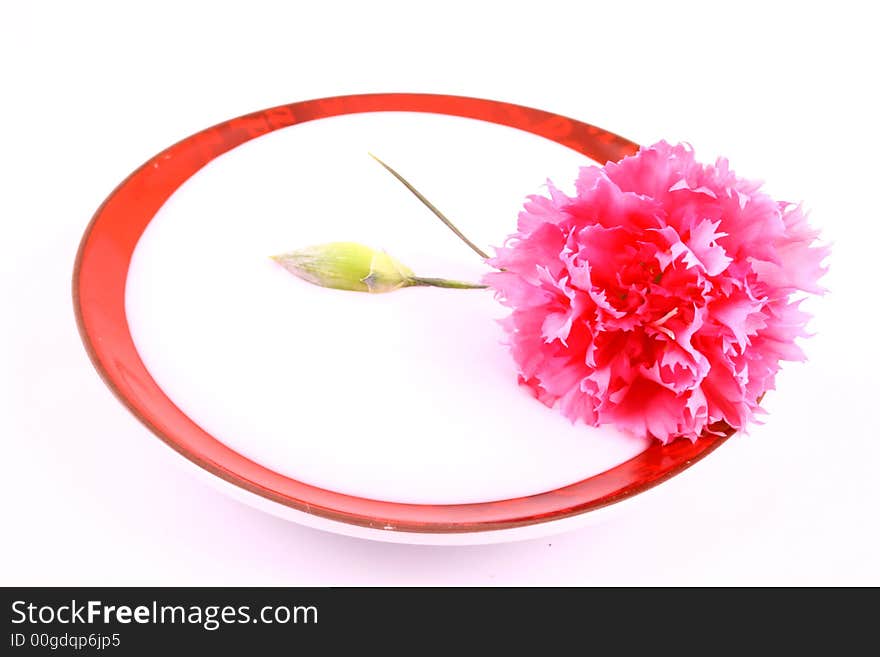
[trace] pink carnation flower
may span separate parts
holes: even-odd
[[[488,262],[500,271],[487,274],[486,281],[512,312],[503,322],[521,380],[545,405],[557,405],[566,417],[593,425],[610,423],[637,435],[650,435],[664,442],[682,436],[695,440],[706,430],[717,430],[723,423],[742,430],[759,410],[758,401],[773,385],[781,360],[804,360],[804,355],[793,339],[802,335],[809,316],[798,308],[797,292],[819,293],[828,247],[814,245],[818,232],[809,226],[800,206],[772,200],[756,183],[737,178],[722,158],[713,166],[699,164],[688,147],[661,142],[617,163],[581,168],[573,198],[548,183],[549,197],[531,195],[519,216],[518,229]]]

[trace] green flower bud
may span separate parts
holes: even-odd
[[[271,257],[294,275],[312,284],[335,289],[373,293],[385,293],[413,284],[415,277],[410,269],[387,254],[364,245],[351,242],[334,242],[300,249],[289,253]]]

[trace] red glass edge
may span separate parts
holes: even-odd
[[[266,109],[226,121],[190,136],[154,156],[124,180],[99,207],[83,235],[74,266],[73,297],[76,320],[85,349],[103,380],[115,395],[157,437],[200,467],[239,487],[289,507],[337,521],[379,529],[426,533],[452,533],[503,529],[560,519],[603,507],[642,492],[674,476],[713,451],[734,432],[723,426],[723,435],[706,434],[697,441],[678,440],[666,445],[655,443],[639,455],[605,472],[561,488],[531,496],[484,503],[441,505],[405,504],[356,497],[316,487],[281,475],[238,454],[199,427],[166,396],[141,361],[128,328],[124,300],[128,267],[138,240],[156,212],[181,184],[214,158],[251,139],[299,123],[338,115],[383,111],[425,112],[465,117],[517,128],[555,141],[600,162],[614,161],[636,152],[638,145],[610,132],[577,120],[536,109],[491,100],[445,95],[398,93],[382,93],[314,99]]]

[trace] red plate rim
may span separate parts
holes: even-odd
[[[291,508],[328,519],[369,528],[418,533],[457,533],[505,529],[560,519],[594,510],[631,497],[676,475],[718,447],[734,432],[727,427],[723,435],[706,434],[695,442],[680,439],[665,446],[655,442],[648,449],[624,463],[573,484],[531,496],[481,503],[438,505],[396,503],[348,495],[313,486],[277,473],[239,454],[203,430],[167,397],[143,365],[130,333],[125,312],[125,285],[130,261],[139,238],[160,207],[188,179],[211,160],[245,142],[278,129],[313,120],[348,114],[391,111],[432,113],[470,118],[520,129],[557,142],[600,162],[614,161],[636,152],[639,145],[605,130],[564,116],[514,104],[462,96],[405,93],[381,93],[323,98],[278,106],[231,119],[192,135],[157,154],[126,178],[104,201],[85,230],[76,258],[73,277],[73,299],[77,323],[84,346],[102,379],[117,397],[143,424],[168,445],[205,470],[241,488]]]

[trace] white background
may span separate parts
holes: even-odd
[[[63,3],[5,3],[0,11],[0,116],[3,128],[0,156],[0,300],[0,432],[3,454],[0,584],[291,585],[434,584],[880,584],[877,465],[880,461],[877,403],[877,187],[876,64],[880,56],[865,3],[577,3],[373,3]],[[419,91],[481,96],[539,107],[586,120],[643,143],[688,140],[705,159],[724,153],[742,176],[763,178],[779,198],[803,199],[834,249],[826,284],[833,292],[811,304],[817,335],[806,344],[810,362],[786,367],[767,403],[768,422],[735,439],[692,469],[642,497],[639,504],[605,523],[543,540],[484,547],[415,547],[368,542],[305,529],[231,501],[178,467],[178,457],[132,418],[103,386],[80,346],[70,300],[70,276],[78,239],[98,204],[129,171],[172,142],[222,120],[261,108],[308,98],[371,91]]]

